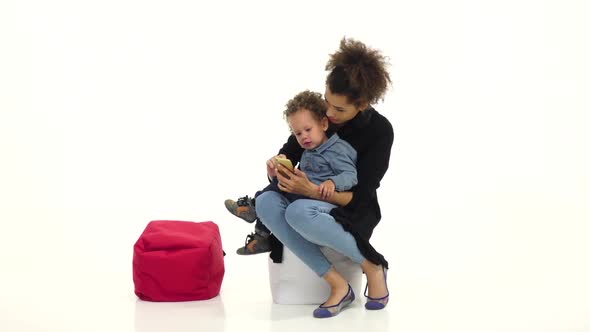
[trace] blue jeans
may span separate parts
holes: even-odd
[[[319,276],[323,277],[330,269],[332,265],[320,250],[321,246],[328,247],[348,257],[353,261],[359,264],[365,260],[358,248],[353,236],[342,228],[329,213],[335,205],[322,201],[307,199],[300,199],[291,203],[286,197],[279,193],[272,191],[268,191],[259,195],[256,199],[256,213],[264,225],[288,248]]]
[[[306,198],[305,196],[288,193],[283,192],[279,189],[278,185],[278,181],[276,177],[275,177],[270,184],[265,187],[265,188],[261,190],[256,192],[254,196],[256,200],[262,194],[268,191],[272,191],[280,193],[286,197],[291,203],[297,199]],[[263,235],[268,236],[271,232],[258,218],[255,223],[255,229],[256,233]]]

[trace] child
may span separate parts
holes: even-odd
[[[339,138],[337,134],[333,134],[329,137],[327,133],[329,122],[326,116],[326,104],[320,93],[305,91],[298,94],[287,103],[284,115],[294,136],[299,144],[304,150],[299,165],[300,169],[305,172],[311,182],[319,185],[319,191],[322,197],[327,198],[331,197],[334,191],[344,191],[348,190],[357,184],[356,163],[356,152],[349,143]],[[237,254],[244,255],[255,254],[270,251],[270,246],[268,242],[269,230],[257,221],[256,232],[248,235],[245,246],[237,250]],[[237,202],[230,200],[225,201],[226,208],[233,214],[249,222],[257,220],[254,208],[254,198],[241,197]],[[282,192],[276,177],[276,161],[272,159],[267,162],[267,170],[271,183],[261,191],[257,192],[255,196],[267,191],[275,191],[284,195],[290,202],[304,197],[297,195]]]

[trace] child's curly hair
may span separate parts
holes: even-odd
[[[351,39],[343,38],[340,43],[340,47],[338,51],[330,55],[330,58],[326,65],[326,70],[331,71],[327,77],[326,82],[331,92],[337,94],[346,95],[351,102],[358,106],[364,103],[374,104],[383,99],[388,87],[391,82],[388,72],[386,68],[388,64],[385,57],[377,50],[369,48],[361,42]]]
[[[283,114],[285,119],[288,119],[289,116],[303,109],[309,110],[312,114],[316,120],[320,121],[326,116],[327,106],[323,98],[321,93],[306,90],[295,95],[291,100],[289,100],[286,105],[286,109]]]

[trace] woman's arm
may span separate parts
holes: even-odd
[[[310,181],[305,173],[299,169],[295,169],[290,178],[282,176],[281,171],[289,175],[289,171],[282,165],[278,165],[277,176],[279,183],[279,189],[280,189],[286,192],[302,195],[312,199],[322,200],[339,206],[345,206],[353,199],[353,192],[336,192],[328,199],[323,199],[319,192],[319,186]]]
[[[372,143],[366,150],[359,154],[357,165],[358,185],[353,188],[353,198],[350,203],[350,207],[354,209],[360,209],[371,201],[375,192],[379,187],[381,181],[389,166],[390,156],[394,137],[392,128],[390,122],[384,122],[376,133]]]
[[[309,197],[313,199],[322,200],[342,207],[347,205],[352,199],[353,197],[353,193],[349,191],[337,192],[336,190],[332,195],[332,196],[326,199],[322,198],[318,191],[316,189],[314,197]]]

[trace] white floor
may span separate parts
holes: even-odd
[[[539,254],[519,247],[519,242],[505,238],[506,247],[495,253],[470,252],[469,247],[460,253],[451,248],[458,243],[451,243],[437,251],[431,248],[423,250],[408,243],[422,241],[418,237],[405,241],[403,236],[392,236],[405,247],[380,243],[387,252],[391,265],[390,277],[391,301],[386,310],[375,312],[364,311],[362,299],[333,319],[319,320],[310,317],[314,306],[286,306],[272,304],[268,280],[267,259],[265,255],[242,257],[232,253],[251,226],[229,215],[220,206],[211,208],[217,215],[214,219],[220,226],[226,252],[226,273],[220,296],[208,301],[179,303],[152,303],[140,301],[134,296],[131,272],[132,246],[147,221],[144,216],[121,213],[108,214],[49,210],[26,211],[2,210],[2,220],[11,220],[11,227],[2,232],[2,269],[0,289],[0,331],[241,331],[252,329],[259,331],[314,331],[328,326],[344,331],[368,330],[373,331],[590,331],[590,293],[587,252],[571,252],[568,257],[562,249],[551,247],[550,234],[536,234],[547,240],[547,249]],[[463,236],[456,236],[451,242],[460,242]],[[483,247],[475,245],[471,249],[478,252]],[[555,241],[561,241],[557,231]],[[555,243],[567,246],[563,241]]]
[[[137,331],[314,331],[326,328],[335,331],[479,331],[590,332],[590,111],[590,49],[587,44],[590,23],[584,1],[438,1],[432,0],[298,1],[289,5],[270,1],[1,1],[0,6],[0,332],[41,331]],[[234,254],[252,228],[225,212],[223,199],[250,193],[264,185],[265,161],[275,153],[289,133],[281,113],[287,100],[304,89],[324,91],[326,62],[344,36],[360,40],[388,56],[393,87],[376,109],[391,120],[396,134],[389,170],[378,192],[383,218],[371,241],[390,261],[391,304],[382,312],[365,312],[361,299],[333,320],[312,319],[312,306],[283,306],[271,304],[266,256],[240,257]],[[153,219],[212,220],[219,224],[226,253],[226,273],[220,296],[209,301],[185,303],[145,303],[134,297],[131,269],[133,245],[147,223]]]

